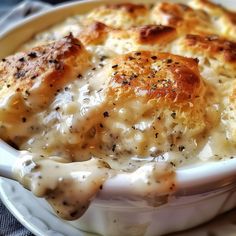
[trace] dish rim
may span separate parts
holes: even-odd
[[[173,195],[181,196],[201,194],[218,190],[228,186],[236,187],[236,156],[233,159],[211,162],[184,167],[176,170],[177,192]],[[4,42],[6,43],[8,38],[11,37],[21,30],[27,28],[28,25],[35,24],[46,17],[59,13],[66,9],[71,10],[79,6],[84,6],[80,8],[90,9],[101,4],[110,2],[108,0],[90,0],[86,1],[66,3],[45,11],[36,14],[28,18],[17,24],[0,35],[0,48],[3,48]],[[120,174],[107,180],[104,185],[102,190],[99,192],[98,199],[102,199],[116,195],[116,198],[132,197],[133,194],[131,186],[132,182]],[[32,30],[35,33],[40,32],[44,28],[50,26],[43,21],[44,26],[40,29]],[[52,25],[69,16],[66,13],[62,18],[51,24]],[[113,3],[128,2],[125,0],[114,0]],[[129,0],[127,1],[137,3],[142,1],[140,0]],[[13,51],[24,42],[21,42],[11,50]],[[29,35],[23,37],[25,41],[29,39]],[[183,2],[183,0],[174,0],[174,2]],[[86,12],[86,10],[81,10],[78,14],[81,12]],[[153,0],[149,0],[146,2],[153,2]]]

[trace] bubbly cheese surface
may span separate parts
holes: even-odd
[[[160,2],[148,5],[127,3],[104,5],[92,10],[88,14],[72,16],[63,22],[40,33],[23,45],[16,54],[5,58],[0,63],[0,137],[21,150],[26,150],[36,155],[28,153],[16,169],[17,178],[37,195],[45,197],[62,218],[71,219],[81,216],[107,179],[121,173],[128,173],[132,175],[144,172],[143,166],[152,165],[150,172],[146,179],[132,186],[144,198],[154,205],[156,197],[173,193],[176,188],[174,169],[194,163],[233,158],[236,152],[236,109],[235,96],[236,92],[235,79],[236,44],[235,31],[236,13],[204,0],[193,0],[187,5],[182,3]],[[66,194],[65,188],[71,190],[71,195]],[[87,172],[83,180],[81,172]],[[27,169],[27,162],[32,167]]]

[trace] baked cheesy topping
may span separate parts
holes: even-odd
[[[2,59],[0,63],[0,138],[21,150],[26,150],[15,168],[16,178],[36,195],[47,199],[60,217],[70,220],[80,217],[88,207],[90,202],[102,188],[107,179],[112,178],[118,174],[128,174],[133,181],[131,187],[136,195],[148,201],[149,205],[156,206],[159,198],[167,197],[176,190],[175,169],[193,163],[201,163],[233,158],[236,152],[236,105],[235,64],[236,58],[235,19],[236,13],[232,12],[205,0],[195,0],[187,4],[160,2],[148,5],[127,3],[103,5],[84,15],[72,16],[61,23],[36,35],[33,39],[23,45],[15,54]]]

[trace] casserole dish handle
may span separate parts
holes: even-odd
[[[11,178],[9,179],[14,179],[13,174],[12,168],[13,168],[15,161],[16,161],[19,154],[17,150],[14,149],[0,139],[0,176],[2,177]]]

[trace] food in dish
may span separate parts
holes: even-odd
[[[158,206],[159,198],[171,194],[176,190],[175,169],[193,163],[233,158],[236,150],[235,145],[234,66],[235,62],[234,19],[236,14],[207,1],[197,0],[187,4],[162,2],[148,5],[126,3],[101,6],[84,15],[73,16],[61,23],[36,35],[33,39],[23,45],[16,54],[2,59],[0,66],[0,134],[2,139],[22,150],[37,154],[24,153],[16,172],[17,178],[38,196],[45,197],[62,218],[71,220],[80,216],[107,179],[122,173],[129,173],[134,180],[134,191],[151,205]]]

